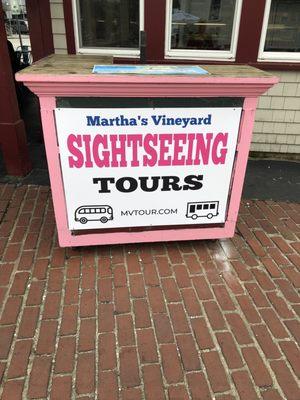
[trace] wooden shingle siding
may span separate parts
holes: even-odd
[[[55,52],[57,54],[67,54],[67,48],[66,37],[64,17],[63,6],[63,0],[50,0],[51,13],[52,23],[53,37]]]
[[[300,72],[278,71],[274,71],[274,75],[280,76],[280,82],[272,88],[264,95],[260,98],[258,108],[256,114],[256,119],[251,148],[252,151],[267,152],[300,154]]]

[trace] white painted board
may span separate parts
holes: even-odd
[[[227,205],[242,108],[182,108],[131,108],[125,109],[111,108],[93,109],[83,108],[59,108],[55,110],[58,142],[67,210],[69,230],[103,229],[127,227],[183,225],[224,223],[226,218]]]

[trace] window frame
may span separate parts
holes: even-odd
[[[296,63],[300,63],[300,52],[276,52],[264,51],[265,43],[266,39],[269,20],[272,0],[266,0],[265,7],[263,22],[260,40],[259,47],[258,57],[257,62],[273,62],[286,63],[291,62]]]
[[[171,49],[171,30],[172,12],[172,8],[173,0],[166,0],[166,7],[165,30],[165,46],[164,51],[165,55],[165,59],[170,60],[174,59],[193,60],[227,61],[234,62],[236,59],[237,47],[239,36],[239,32],[241,17],[243,0],[236,0],[235,14],[233,19],[233,23],[231,39],[231,48],[229,51],[215,50],[200,50],[178,49]]]
[[[231,59],[207,58],[211,55],[194,56],[188,59],[185,53],[181,58],[170,57],[166,56],[166,18],[167,14],[166,5],[166,0],[144,0],[143,3],[144,16],[141,20],[141,25],[147,33],[147,63],[164,64],[174,63],[181,64],[196,64],[200,63],[215,64],[248,64],[261,69],[266,70],[300,71],[300,64],[298,60],[282,59],[275,60],[259,58],[259,47],[261,39],[261,35],[267,0],[242,0],[242,7],[239,22],[239,28],[235,59]],[[78,36],[77,21],[75,15],[75,8],[73,5],[74,0],[63,0],[63,6],[66,32],[67,48],[68,54],[93,54],[108,55],[107,49],[79,49],[78,44]],[[115,49],[111,49],[110,55],[114,55],[115,62],[130,64],[138,59],[139,55],[123,54],[117,54]]]
[[[80,37],[81,33],[79,31],[80,26],[78,22],[79,20],[79,3],[78,5],[79,0],[72,0],[73,20],[74,27],[75,47],[77,54],[83,54],[90,55],[88,54],[99,55],[108,55],[122,57],[132,57],[137,58],[140,54],[140,50],[132,48],[133,49],[114,47],[108,47],[104,48],[94,47],[80,47]],[[145,0],[139,0],[139,18],[140,20],[139,31],[143,31],[145,22],[144,19],[145,17],[144,12],[145,6],[144,4]]]

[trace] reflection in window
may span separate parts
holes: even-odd
[[[80,47],[84,47],[91,48],[95,47],[100,48],[139,48],[139,0],[77,0],[78,14],[78,22],[80,34]]]
[[[300,52],[300,0],[272,0],[271,5],[268,24],[265,44],[264,51],[281,52]]]
[[[229,51],[231,48],[231,40],[236,4],[236,0],[173,0],[172,5],[172,26],[171,49],[178,49],[213,50],[218,50]]]

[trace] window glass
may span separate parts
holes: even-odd
[[[210,209],[215,209],[215,206],[217,205],[213,204],[210,204]]]
[[[264,49],[265,52],[300,52],[300,0],[272,0],[270,10]]]
[[[200,204],[197,205],[197,210],[202,210],[202,205]]]
[[[79,27],[80,47],[95,48],[139,48],[139,0],[77,0],[78,25]]]
[[[193,212],[191,213],[195,212],[195,205],[190,205],[190,212]]]
[[[231,41],[236,4],[236,0],[173,0],[172,4],[171,27],[171,49],[217,50],[228,51],[231,49]]]
[[[203,209],[207,210],[208,208],[209,210],[209,205],[207,204],[206,203],[203,207]]]

